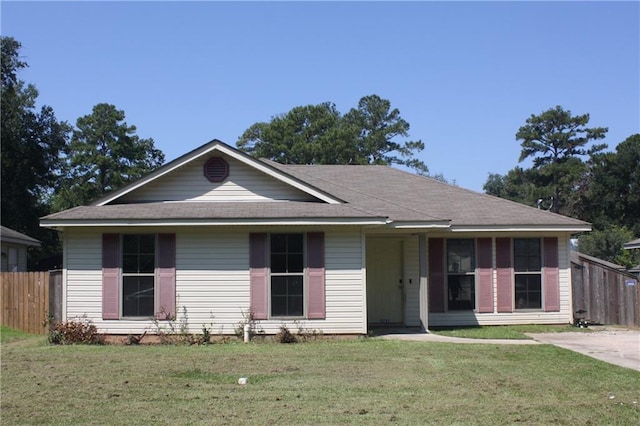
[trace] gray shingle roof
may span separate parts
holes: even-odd
[[[267,165],[268,171],[303,183],[312,192],[329,194],[345,203],[331,204],[319,200],[315,202],[193,202],[195,201],[134,204],[118,204],[118,196],[113,196],[107,204],[79,207],[47,216],[43,220],[43,225],[62,224],[66,222],[133,221],[158,222],[164,220],[202,221],[207,220],[249,220],[268,219],[285,221],[306,218],[387,220],[399,224],[414,224],[462,227],[548,227],[553,228],[586,229],[590,225],[585,222],[444,183],[431,178],[416,175],[387,166],[303,165],[283,165],[267,160],[253,160],[244,163],[250,168],[254,164]],[[212,147],[223,146],[226,152],[233,154],[234,149],[216,140],[180,158],[181,164]],[[150,176],[160,176],[167,165],[155,172]],[[144,183],[150,181],[148,177],[142,179]],[[125,187],[119,194],[128,192]],[[139,182],[128,187],[140,186]],[[247,155],[237,152],[238,156]]]
[[[5,242],[9,242],[19,244],[36,247],[41,247],[41,242],[36,239],[4,226],[0,226],[0,239]]]
[[[81,206],[42,218],[50,221],[63,220],[125,220],[129,219],[154,221],[161,220],[194,220],[217,219],[223,220],[236,219],[290,219],[299,218],[314,219],[327,218],[378,219],[384,221],[385,217],[378,217],[349,205],[303,202],[167,202],[132,204],[114,204],[102,206]]]
[[[570,226],[587,225],[585,222],[489,195],[482,194],[425,177],[406,172],[388,166],[278,165],[282,170],[334,195],[369,211],[387,215],[394,221],[416,221],[437,218],[450,220],[452,225],[477,226],[532,225]]]

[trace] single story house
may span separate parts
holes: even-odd
[[[640,238],[639,238],[628,242],[623,245],[624,249],[633,250],[640,250]],[[636,274],[640,276],[640,265],[636,266],[628,269],[628,272]]]
[[[315,165],[285,165],[254,158],[216,139],[166,164],[145,177],[91,204],[42,217],[40,225],[63,231],[63,318],[89,317],[102,333],[119,334],[153,332],[154,320],[185,320],[194,334],[206,326],[219,333],[230,333],[250,313],[265,333],[276,333],[282,324],[330,334],[366,334],[371,326],[387,325],[428,328],[434,326],[573,322],[569,240],[572,234],[590,230],[589,223],[465,189],[387,166]]]
[[[4,226],[0,226],[0,236],[1,258],[0,271],[5,272],[23,272],[27,271],[27,252],[29,247],[41,247],[41,241]]]

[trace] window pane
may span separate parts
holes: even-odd
[[[155,268],[155,235],[123,235],[123,248],[122,267],[124,273],[153,273]]]
[[[272,234],[271,239],[271,273],[296,273],[303,272],[304,265],[303,238],[303,234]]]
[[[123,276],[122,301],[123,316],[128,317],[150,317],[154,315],[154,278],[141,276]]]
[[[271,280],[271,312],[272,316],[302,316],[303,314],[303,276],[274,276]]]
[[[143,273],[153,273],[155,268],[155,256],[152,254],[141,254],[139,257],[139,268],[138,272]]]
[[[287,244],[286,243],[286,234],[272,234],[271,237],[271,252],[274,253],[285,253]]]
[[[155,235],[151,234],[147,234],[145,235],[139,235],[139,241],[140,253],[145,254],[154,254],[155,250]]]
[[[271,258],[271,273],[283,273],[287,271],[287,258],[286,254],[282,253],[283,254],[278,254],[272,253]]]
[[[138,258],[137,254],[123,254],[122,264],[123,272],[126,273],[134,273],[138,272]]]
[[[514,267],[516,272],[541,271],[541,258],[540,239],[534,238],[530,238],[528,239],[514,239]]]
[[[123,254],[135,254],[139,252],[139,240],[137,235],[123,235]]]
[[[475,280],[473,275],[448,275],[448,306],[449,310],[471,310],[475,309]]]
[[[292,234],[288,235],[288,252],[293,253],[302,253],[303,251],[303,235],[301,234]]]
[[[272,277],[271,283],[272,287],[271,288],[272,296],[285,296],[287,293],[287,285],[286,278],[288,277],[282,276]]]
[[[516,309],[541,309],[542,305],[541,300],[541,276],[538,274],[517,274],[515,277],[515,291]]]
[[[465,272],[471,272],[475,271],[475,260],[474,239],[449,239],[447,242],[447,270],[452,273]]]
[[[302,272],[303,270],[303,254],[289,254],[288,259],[288,265],[287,272]]]

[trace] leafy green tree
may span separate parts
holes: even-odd
[[[595,230],[590,233],[580,236],[578,240],[578,250],[583,253],[614,263],[630,268],[640,264],[640,253],[637,251],[624,249],[623,245],[634,238],[633,232],[627,228],[614,225],[604,230]]]
[[[49,213],[49,199],[57,181],[60,168],[60,154],[67,142],[70,128],[67,123],[57,121],[53,109],[44,105],[38,112],[35,107],[38,92],[34,84],[29,84],[18,78],[18,72],[29,65],[19,56],[21,44],[12,37],[1,37],[1,109],[0,131],[1,161],[1,221],[3,225],[43,241],[43,247],[38,256],[44,256],[56,250],[57,244],[57,234],[53,231],[39,227],[39,218]],[[33,267],[36,259],[29,257],[29,267]]]
[[[424,144],[420,141],[400,141],[396,139],[408,137],[409,123],[402,119],[398,109],[391,109],[390,102],[374,94],[360,99],[358,107],[352,109],[345,115],[340,114],[334,104],[328,102],[317,105],[299,106],[285,114],[275,117],[269,122],[256,123],[248,128],[237,141],[238,148],[256,157],[263,157],[287,164],[395,164],[407,166],[423,174],[428,174],[428,169],[424,163],[414,157],[414,153],[424,149]]]
[[[135,133],[137,127],[128,125],[125,121],[125,112],[110,104],[102,103],[94,106],[91,114],[79,118],[66,152],[62,182],[54,198],[54,210],[61,210],[88,203],[141,177],[164,163],[164,154],[154,147],[153,139],[141,139]]]
[[[615,225],[628,228],[636,237],[640,235],[640,134],[634,134],[616,146],[616,152],[599,153],[593,157],[589,163],[589,171],[582,189],[581,207],[584,212],[584,219],[592,222],[597,229],[604,229],[610,226]]]
[[[606,144],[597,144],[587,149],[587,145],[592,141],[604,138],[608,129],[603,127],[588,128],[589,114],[573,116],[570,111],[566,111],[559,105],[538,115],[531,115],[526,121],[526,125],[520,127],[516,135],[516,140],[520,140],[522,149],[519,159],[519,163],[532,156],[534,168],[550,178],[553,200],[551,211],[559,213],[585,169],[581,156],[596,154],[606,148]]]
[[[503,175],[494,173],[490,173],[483,187],[485,193],[525,204],[531,206],[537,206],[543,209],[549,209],[550,205],[549,201],[551,196],[550,191],[540,182],[543,180],[538,171],[533,169],[524,169],[517,166]]]

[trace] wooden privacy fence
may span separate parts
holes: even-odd
[[[573,305],[574,311],[583,310],[587,312],[581,315],[599,324],[633,326],[640,326],[640,286],[638,282],[638,277],[619,270],[613,264],[585,255],[577,253],[572,254],[572,275]]]
[[[15,329],[37,334],[48,333],[48,324],[52,316],[54,320],[60,321],[61,305],[61,274],[59,270],[49,272],[6,272],[0,273],[1,286],[0,291],[0,324]]]

